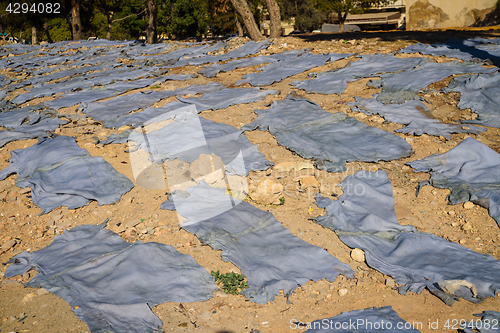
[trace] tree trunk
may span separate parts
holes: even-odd
[[[48,24],[48,19],[46,16],[45,18],[43,27],[47,37],[47,41],[50,43],[54,43],[53,42],[51,38]]]
[[[72,7],[71,11],[72,17],[72,32],[73,40],[81,40],[82,38],[81,24],[80,11],[80,0],[72,0]]]
[[[36,27],[33,26],[32,29],[32,45],[34,45],[38,44],[37,35],[37,31]]]
[[[264,38],[261,33],[259,28],[256,23],[255,20],[246,0],[231,0],[234,7],[240,15],[248,32],[251,39],[255,41],[259,41],[264,40]]]
[[[147,0],[147,5],[149,14],[149,18],[148,25],[146,30],[147,42],[149,44],[153,44],[157,42],[156,26],[157,24],[157,14],[155,5],[154,0]]]
[[[238,35],[239,37],[243,37],[244,35],[243,28],[239,20],[237,15],[235,13],[235,20],[238,31]]]
[[[108,9],[105,13],[105,14],[107,18],[107,29],[106,38],[107,40],[111,40],[111,35],[112,25],[114,14],[114,12],[112,11],[108,11]]]
[[[347,13],[341,14],[343,13],[339,14],[339,32],[343,33],[344,31],[344,25],[347,15]]]
[[[279,5],[277,4],[276,0],[265,0],[267,8],[270,18],[270,36],[269,36],[271,39],[280,37],[281,35],[281,18]]]

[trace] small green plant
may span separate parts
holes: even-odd
[[[285,197],[282,197],[278,200],[280,200],[280,205],[284,205],[285,203]]]
[[[222,284],[222,289],[225,293],[230,294],[237,295],[242,290],[248,288],[248,282],[243,280],[246,278],[242,275],[234,272],[229,273],[221,274],[219,270],[217,272],[211,271],[211,275],[215,277],[215,281],[218,285]]]
[[[155,89],[162,88],[158,85],[154,85],[156,86],[151,86],[150,89]]]

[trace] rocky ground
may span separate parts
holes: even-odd
[[[490,298],[477,305],[463,300],[450,307],[425,290],[420,294],[399,295],[394,280],[370,268],[339,240],[335,233],[308,220],[325,212],[314,204],[314,193],[319,192],[325,195],[342,194],[339,184],[346,176],[361,170],[385,170],[392,181],[398,219],[401,224],[411,224],[421,231],[434,234],[500,260],[500,229],[485,209],[471,203],[448,205],[448,191],[427,186],[415,197],[417,183],[430,177],[427,173],[414,173],[405,163],[450,150],[468,136],[464,134],[453,134],[451,140],[427,135],[415,136],[396,133],[413,147],[414,155],[400,160],[375,163],[351,162],[344,173],[327,173],[310,167],[309,162],[277,144],[275,138],[267,132],[254,131],[245,134],[275,166],[267,171],[250,173],[247,180],[251,189],[268,180],[281,185],[285,201],[278,205],[265,205],[249,198],[250,204],[268,210],[297,237],[323,248],[343,262],[348,263],[355,272],[356,279],[347,279],[341,276],[334,282],[323,280],[308,283],[296,289],[288,304],[285,295],[277,296],[273,303],[262,305],[252,303],[240,295],[228,295],[219,290],[209,301],[193,303],[167,303],[154,307],[153,311],[164,323],[163,329],[167,332],[249,332],[253,329],[263,333],[301,331],[292,322],[308,322],[337,315],[345,311],[390,305],[406,322],[421,323],[420,332],[436,331],[428,325],[438,321],[437,331],[458,332],[454,321],[478,319],[473,314],[500,309],[500,298]],[[75,210],[60,208],[44,215],[32,202],[29,189],[20,189],[14,185],[15,175],[0,182],[0,262],[4,263],[22,251],[36,251],[49,245],[63,230],[82,224],[99,224],[109,218],[107,228],[118,233],[127,241],[159,242],[174,246],[180,252],[188,254],[209,271],[239,272],[237,267],[221,259],[220,252],[201,245],[195,236],[179,228],[177,213],[160,209],[160,204],[166,200],[165,190],[147,190],[136,186],[115,205],[99,206],[95,202]],[[31,271],[23,275],[8,279],[3,277],[4,265],[0,272],[0,332],[90,332],[86,324],[78,319],[65,301],[41,289],[23,287],[37,272]],[[499,30],[477,31],[392,32],[358,33],[338,35],[310,35],[280,38],[260,54],[269,54],[294,49],[309,48],[315,53],[333,52],[342,53],[390,53],[417,41],[431,43],[454,37],[500,37]],[[57,130],[59,134],[75,137],[79,145],[94,156],[101,156],[119,172],[134,181],[126,145],[96,145],[93,137],[104,138],[123,129],[110,130],[89,119],[70,123]],[[208,119],[240,128],[257,118],[253,110],[265,108],[271,101],[283,99],[291,90],[290,82],[305,79],[310,72],[319,72],[346,65],[349,60],[341,60],[288,78],[267,88],[280,90],[281,94],[256,103],[239,105],[216,111],[204,111],[200,115]],[[341,111],[369,125],[391,132],[404,126],[384,121],[380,116],[368,116],[351,111],[346,103],[353,101],[355,96],[370,97],[381,90],[366,85],[368,78],[351,83],[342,96],[298,93],[314,101],[327,111],[333,113]],[[470,119],[476,116],[469,111],[458,109],[459,93],[423,92],[426,104],[436,118],[446,122]],[[255,71],[257,66],[221,73],[211,80],[202,76],[181,82],[167,82],[153,89],[164,90],[217,81],[231,87],[245,74]],[[36,140],[12,142],[0,149],[0,170],[7,167],[11,151],[33,145]],[[484,133],[474,137],[500,153],[500,129],[488,128]],[[187,66],[172,70],[173,74],[197,73],[201,66]],[[433,84],[432,89],[446,86],[451,78]],[[173,97],[158,102],[157,107],[173,101]],[[66,113],[76,113],[76,107],[59,110]],[[451,59],[428,56],[440,63]],[[18,89],[7,98],[12,98],[24,90]],[[243,43],[239,38],[234,44]]]

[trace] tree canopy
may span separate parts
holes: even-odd
[[[360,14],[371,8],[385,6],[389,4],[393,3],[397,0],[331,0],[329,1],[323,1],[322,5],[324,9],[330,9],[338,15],[337,19],[340,24],[340,31],[343,32],[344,23],[346,19],[348,14]]]
[[[129,39],[147,38],[149,43],[152,35],[167,38],[178,38],[216,36],[237,32],[241,35],[244,27],[249,35],[254,39],[263,39],[260,29],[265,18],[270,20],[270,38],[281,35],[281,21],[294,20],[295,30],[312,30],[317,29],[332,16],[327,14],[335,11],[337,20],[342,26],[348,14],[360,13],[373,6],[385,5],[396,0],[60,0],[56,11],[54,7],[48,12],[47,2],[37,2],[33,0],[24,0],[22,8],[15,9],[14,3],[9,0],[0,0],[0,32],[11,37],[30,40],[32,33],[36,33],[37,40],[55,41],[84,39],[91,37],[122,40]]]

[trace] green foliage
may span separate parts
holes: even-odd
[[[384,6],[395,2],[397,0],[330,0],[326,7],[327,7],[340,15],[343,14],[360,14],[371,8],[376,7]]]
[[[214,36],[223,35],[228,34],[226,33],[236,32],[237,28],[236,26],[235,19],[236,12],[230,0],[207,0],[208,10],[210,16],[210,20],[209,25],[211,31]]]
[[[284,205],[285,203],[285,197],[282,197],[278,200],[280,200],[280,205]]]
[[[67,23],[67,22],[64,18],[58,17],[59,18],[54,18],[50,20],[49,19],[48,25],[49,23],[49,32],[53,41],[56,42],[58,41],[71,40],[71,35],[70,28]]]
[[[237,31],[235,18],[237,14],[231,3],[231,0],[154,0],[157,8],[157,32],[173,38],[204,37],[210,32],[215,36]],[[91,37],[107,38],[109,20],[111,20],[111,39],[123,40],[137,39],[144,35],[148,20],[148,14],[144,0],[79,0],[80,10],[81,29],[83,38]],[[72,32],[68,23],[71,19],[72,6],[75,2],[71,0],[60,0],[60,14],[43,15],[30,13],[24,14],[10,14],[5,11],[11,0],[0,0],[0,29],[14,37],[18,37],[22,34],[23,39],[28,39],[31,35],[31,28],[36,27],[38,41],[47,40],[44,25],[47,19],[50,36],[53,41],[68,40],[72,38]],[[258,25],[263,22],[266,6],[264,0],[247,0]],[[33,0],[26,0],[23,2],[31,4],[40,3]]]
[[[286,20],[295,19],[294,24],[294,28],[297,30],[314,30],[319,28],[325,19],[325,14],[319,10],[318,1],[312,0],[281,0],[280,4],[281,9],[281,13],[282,19]]]
[[[208,32],[208,28],[210,20],[210,16],[208,10],[208,2],[205,0],[167,0],[158,5],[158,33],[164,33],[175,38],[200,37]]]
[[[243,275],[232,272],[230,273],[220,274],[219,269],[217,272],[211,271],[211,275],[215,277],[215,282],[218,284],[222,284],[222,288],[225,293],[230,294],[237,295],[242,290],[248,288],[248,282],[244,281],[245,277]]]

